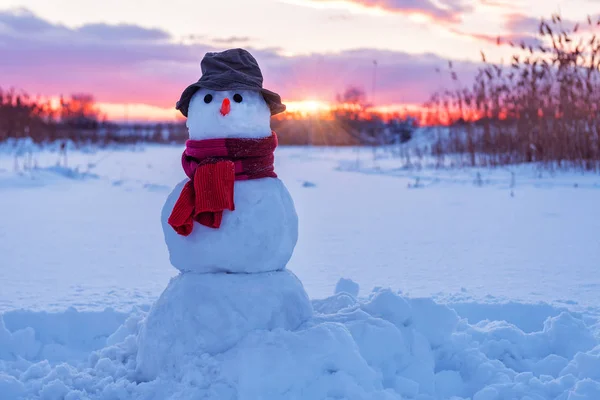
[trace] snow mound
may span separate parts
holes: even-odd
[[[143,326],[138,343],[139,349],[137,359],[139,375],[145,379],[155,378],[159,372],[177,369],[187,354],[217,354],[229,349],[249,333],[255,330],[273,330],[279,328],[286,330],[294,330],[312,316],[312,307],[302,284],[294,274],[286,270],[276,272],[256,274],[207,274],[183,273],[172,279],[167,287],[150,311]]]
[[[494,321],[505,321],[516,326],[521,330],[527,333],[538,331],[543,329],[544,324],[548,317],[554,317],[564,312],[568,312],[580,319],[586,320],[586,316],[574,311],[570,311],[566,308],[548,304],[549,303],[535,303],[525,304],[513,301],[493,302],[486,303],[474,302],[471,300],[463,302],[457,302],[453,301],[449,304],[461,317],[467,319],[468,323],[475,324],[483,321],[487,322]]]
[[[335,290],[335,294],[341,293],[345,292],[353,297],[357,297],[359,292],[359,284],[351,280],[352,279],[341,278],[336,285]]]
[[[169,216],[187,180],[178,184],[168,197],[163,208],[161,218],[162,226],[172,265],[181,271],[208,273],[220,272],[245,273],[267,272],[284,269],[292,254],[298,238],[298,219],[293,201],[283,182],[275,178],[265,178],[247,181],[236,181],[234,188],[235,211],[224,211],[220,229],[214,229],[195,223],[191,234],[187,236],[178,235],[168,223]]]
[[[8,360],[21,357],[31,361],[37,361],[46,360],[52,362],[60,362],[77,360],[84,357],[92,351],[103,348],[110,339],[123,325],[128,318],[126,314],[107,309],[102,312],[82,312],[72,308],[60,313],[35,312],[20,310],[4,313],[0,319],[0,360]],[[141,318],[136,311],[131,314]]]
[[[146,317],[148,322],[160,310],[173,313],[167,325],[155,329],[182,334],[180,343],[188,343],[189,348],[172,348],[181,368],[162,368],[155,378],[144,379],[138,374],[143,350],[141,346],[149,322],[143,323],[144,312],[133,313],[110,337],[102,332],[104,346],[68,363],[44,360],[35,344],[39,337],[48,337],[51,315],[31,314],[25,328],[26,318],[6,315],[7,325],[0,324],[0,397],[11,399],[157,399],[256,399],[449,400],[596,400],[600,398],[600,343],[593,327],[569,312],[547,318],[540,330],[527,333],[507,322],[484,319],[472,325],[452,309],[427,298],[410,298],[387,289],[377,289],[364,298],[356,298],[343,291],[329,298],[313,301],[315,314],[297,327],[284,323],[285,318],[301,319],[298,309],[290,308],[288,317],[281,314],[273,319],[276,323],[255,327],[232,340],[227,332],[239,332],[241,327],[264,323],[275,306],[267,305],[273,294],[293,288],[295,277],[284,271],[268,275],[283,282],[278,289],[256,282],[234,299],[222,293],[224,299],[212,298],[214,307],[187,299],[180,300],[197,311],[203,322],[224,329],[223,346],[216,342],[212,352],[201,352],[192,340],[205,341],[203,332],[190,325],[178,326],[181,310],[166,307],[164,296]],[[215,276],[190,278],[203,283],[203,289],[214,295],[225,285],[225,274],[218,283]],[[98,347],[92,338],[100,332],[95,328],[80,330],[80,343],[95,343],[87,348]],[[176,277],[165,294],[175,294],[177,286],[192,284]],[[54,315],[57,320],[82,318],[71,311]],[[222,315],[223,307],[240,306],[238,315]],[[198,300],[205,299],[203,292],[197,291]],[[107,316],[99,313],[98,320],[105,320]],[[163,349],[168,345],[155,343]]]

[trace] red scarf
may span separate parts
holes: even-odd
[[[182,165],[186,175],[191,179],[185,184],[168,220],[175,231],[181,235],[186,236],[192,232],[194,221],[215,229],[220,227],[224,209],[234,211],[234,180],[241,180],[258,179],[268,177],[277,177],[274,171],[274,151],[278,143],[276,135],[274,131],[270,137],[259,139],[241,139],[233,138],[198,140],[187,140],[185,149],[182,155]]]

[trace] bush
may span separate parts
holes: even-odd
[[[599,132],[600,128],[600,42],[595,32],[600,21],[594,22],[589,16],[585,24],[567,27],[559,15],[553,15],[549,21],[541,20],[537,34],[541,44],[536,47],[520,44],[509,43],[516,51],[509,65],[489,64],[482,52],[483,64],[470,87],[462,87],[450,63],[450,73],[453,80],[458,83],[458,89],[435,94],[427,105],[431,114],[437,115],[437,122],[445,122],[451,126],[449,135],[441,135],[435,146],[439,158],[450,153],[466,156],[465,162],[471,165],[500,165],[529,162],[537,162],[551,168],[575,167],[590,170],[600,170]]]

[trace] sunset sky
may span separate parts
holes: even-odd
[[[460,68],[467,78],[475,69],[483,49],[494,62],[509,56],[510,48],[495,46],[496,36],[533,41],[538,19],[559,11],[565,19],[582,20],[589,14],[596,16],[600,13],[600,0],[195,0],[102,0],[0,0],[0,88],[16,87],[32,94],[51,96],[81,92],[93,93],[110,118],[122,119],[126,112],[131,119],[172,119],[177,115],[174,105],[182,90],[200,76],[200,61],[205,52],[240,47],[250,50],[258,60],[265,77],[265,87],[280,93],[285,102],[329,102],[349,85],[361,86],[376,105],[419,104],[446,82],[434,69],[445,66],[448,58],[459,62]],[[374,67],[376,71],[375,91],[372,84]]]

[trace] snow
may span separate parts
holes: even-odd
[[[270,136],[271,132],[270,124],[271,112],[260,92],[256,91],[215,91],[202,88],[193,95],[189,105],[188,116],[186,123],[189,130],[191,139],[196,140],[215,138],[262,138]],[[220,112],[224,99],[229,99],[230,105],[230,112],[224,116]],[[234,99],[235,94],[242,95],[242,100],[239,104]],[[207,104],[204,99],[206,95],[212,96],[212,100]]]
[[[286,270],[266,274],[270,276],[298,276],[311,298],[312,317],[299,311],[277,314],[272,325],[267,314],[289,308],[278,294],[291,284],[249,285],[261,290],[253,296],[218,282],[200,292],[228,310],[268,301],[248,320],[237,318],[238,327],[227,325],[227,312],[201,319],[199,327],[235,333],[211,351],[183,351],[175,369],[159,363],[156,374],[143,375],[145,328],[163,303],[156,301],[179,271],[171,266],[158,215],[173,185],[184,178],[179,162],[182,146],[147,146],[82,152],[69,150],[69,165],[53,169],[59,155],[45,147],[35,154],[29,166],[14,173],[14,151],[0,149],[0,339],[0,398],[15,399],[315,399],[564,400],[600,398],[600,328],[598,260],[600,256],[599,219],[594,218],[600,198],[600,177],[576,172],[547,173],[525,166],[497,170],[404,169],[397,158],[373,158],[371,152],[345,149],[278,148],[275,168],[294,199],[300,221],[298,244]],[[178,329],[189,344],[197,330],[174,323],[156,328],[171,334]],[[187,298],[178,311],[203,313],[207,306]],[[286,324],[279,318],[286,315],[305,322]],[[309,311],[307,303],[291,301],[305,311]],[[162,310],[174,319],[183,314]],[[421,185],[410,187],[418,177]]]
[[[169,252],[171,264],[181,271],[206,272],[236,272],[250,273],[280,270],[285,268],[292,255],[298,239],[298,219],[292,198],[282,181],[276,178],[265,178],[247,181],[236,181],[234,185],[235,211],[224,210],[220,229],[209,228],[194,221],[194,228],[189,236],[178,235],[168,223],[168,219],[187,179],[178,184],[168,197],[162,210],[161,218],[164,236]]]
[[[189,354],[218,354],[230,348],[251,332],[255,330],[294,330],[312,316],[312,306],[300,281],[290,271],[246,274],[211,274],[183,273],[172,279],[165,290],[149,312],[138,340],[137,371],[145,379],[154,379],[160,371],[180,368],[179,362]]]
[[[359,292],[359,285],[355,282],[350,279],[342,278],[340,278],[340,279],[336,285],[335,290],[336,294],[345,292],[346,293],[354,297],[357,297]]]
[[[292,195],[299,218],[299,239],[288,267],[301,279],[311,298],[322,298],[332,293],[340,277],[352,278],[367,292],[378,285],[400,289],[414,296],[429,297],[453,303],[478,301],[488,303],[512,301],[529,304],[543,302],[580,311],[597,307],[600,278],[596,272],[600,255],[600,219],[594,217],[600,197],[600,177],[574,172],[552,174],[527,167],[516,167],[515,197],[510,196],[511,170],[480,170],[485,184],[481,187],[473,185],[474,170],[403,170],[399,160],[373,159],[370,151],[361,150],[357,169],[355,149],[279,148],[276,152],[276,171]],[[0,310],[17,308],[61,310],[73,305],[79,309],[101,310],[108,306],[126,312],[134,305],[149,306],[178,271],[171,267],[158,215],[170,191],[185,177],[180,164],[181,146],[139,146],[135,148],[69,153],[69,167],[98,175],[98,179],[72,179],[47,171],[29,170],[20,175],[13,173],[13,156],[0,156],[0,247],[0,253],[9,268],[0,268],[0,281],[13,284],[0,290]],[[47,152],[37,157],[41,169],[55,164],[59,155]],[[417,190],[406,187],[417,175],[430,184]],[[20,272],[24,265],[32,270],[27,277]],[[302,187],[304,181],[314,182],[317,186],[309,188]],[[375,161],[380,168],[376,175]]]
[[[166,334],[185,334],[180,343],[189,343],[188,349],[174,347],[169,359],[155,364],[159,369],[156,377],[140,376],[141,359],[169,347],[169,343],[156,342],[144,350],[144,326],[156,311],[132,313],[110,337],[100,326],[85,327],[86,316],[74,311],[53,314],[35,313],[25,316],[19,311],[5,313],[6,327],[0,325],[0,389],[12,399],[79,399],[183,399],[187,398],[232,399],[267,398],[271,399],[332,398],[365,399],[597,399],[600,394],[600,341],[591,326],[567,312],[546,319],[541,330],[528,333],[509,323],[498,321],[471,324],[446,305],[427,299],[406,297],[387,289],[378,289],[330,313],[316,313],[308,319],[305,302],[289,313],[291,317],[307,318],[304,323],[282,323],[283,314],[276,317],[277,323],[258,327],[243,334],[224,338],[225,345],[214,348],[212,352],[194,351],[193,337],[201,341],[205,329],[224,327],[231,322],[228,315],[209,315],[209,305],[199,307],[197,331],[191,325],[156,327]],[[187,272],[175,280],[190,276],[214,294],[228,294],[224,303],[246,299],[246,292],[233,295],[225,274],[200,275]],[[266,281],[250,274],[237,280],[255,279],[259,286],[250,303],[257,301],[266,307],[266,314],[280,307],[266,305],[271,294],[260,300],[262,288],[275,294],[279,289],[260,285]],[[54,351],[54,360],[48,361],[44,355],[59,342],[90,352]],[[80,327],[75,336],[57,334],[64,323]],[[96,314],[96,319],[114,327],[115,313]],[[332,311],[339,304],[336,295],[319,301]],[[268,275],[286,277],[291,282],[296,280],[287,270]],[[292,293],[302,286],[297,281],[290,288]],[[35,327],[21,328],[27,322]],[[157,308],[165,306],[162,298]],[[257,320],[247,324],[262,324]]]

